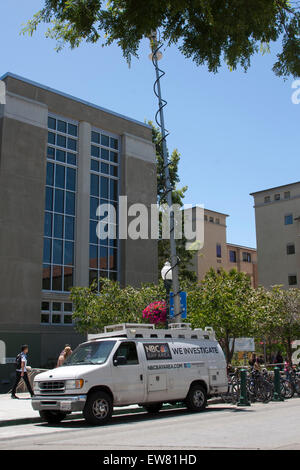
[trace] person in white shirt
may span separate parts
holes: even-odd
[[[21,351],[18,355],[16,359],[16,379],[11,394],[11,398],[15,399],[19,399],[16,395],[16,390],[19,383],[22,377],[24,381],[31,396],[31,397],[35,395],[33,391],[28,377],[27,368],[27,361],[28,347],[27,345],[23,345],[21,349]]]

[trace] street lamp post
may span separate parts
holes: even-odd
[[[159,50],[161,45],[157,38],[157,32],[153,31],[150,36],[151,52],[150,57],[155,68],[156,78],[154,89],[155,94],[158,99],[159,109],[156,115],[156,121],[160,128],[162,137],[161,141],[163,162],[164,163],[165,195],[169,211],[170,223],[170,271],[172,274],[171,280],[173,289],[174,299],[174,321],[176,321],[181,314],[180,295],[178,260],[176,249],[175,228],[175,224],[172,197],[172,188],[169,169],[169,160],[166,141],[167,135],[164,118],[164,113],[163,109],[167,102],[162,97],[161,91],[160,78],[165,74],[159,69],[158,62],[162,57],[162,54]],[[159,120],[157,120],[158,114],[159,116]]]
[[[161,271],[161,275],[164,282],[164,284],[166,291],[166,304],[167,308],[166,323],[166,328],[168,328],[169,321],[170,317],[170,292],[172,285],[172,268],[170,262],[166,261]]]

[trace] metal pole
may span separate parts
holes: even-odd
[[[167,204],[169,209],[170,217],[170,258],[172,269],[172,282],[174,297],[174,317],[171,321],[179,321],[181,312],[179,279],[178,270],[178,260],[176,250],[174,215],[172,208],[172,187],[170,179],[169,166],[169,162],[166,141],[166,133],[163,109],[164,105],[161,94],[160,77],[157,55],[157,51],[153,50],[153,49],[157,48],[157,42],[154,47],[152,47],[153,54],[153,62],[155,66],[156,76],[157,90],[159,106],[160,123],[162,138],[162,149],[164,165],[165,178],[166,196]]]
[[[241,369],[240,372],[240,395],[239,399],[238,406],[251,406],[251,404],[247,396],[247,372],[245,369]]]

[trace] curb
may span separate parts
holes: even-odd
[[[0,420],[0,427],[19,425],[29,424],[36,423],[42,423],[44,422],[38,415],[37,417],[23,418],[4,420]],[[138,407],[136,408],[129,408],[119,409],[113,412],[113,416],[118,416],[126,414],[141,413],[145,413],[145,409],[142,407]],[[180,404],[176,405],[165,405],[163,408],[164,411],[171,410],[179,408],[184,408],[184,406]],[[68,420],[73,420],[77,419],[82,418],[82,413],[76,413],[68,415]],[[223,403],[222,399],[218,398],[208,400],[208,405]]]

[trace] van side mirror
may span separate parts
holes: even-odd
[[[125,365],[127,364],[127,360],[125,356],[117,356],[113,361],[114,366]]]

